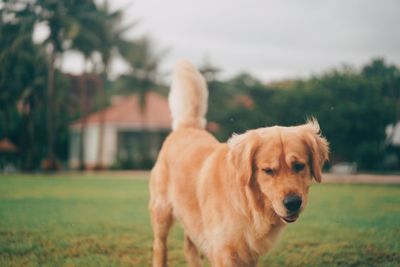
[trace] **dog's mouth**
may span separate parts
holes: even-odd
[[[293,214],[288,216],[282,217],[280,218],[286,223],[292,223],[296,221],[298,219],[299,215],[300,214]]]

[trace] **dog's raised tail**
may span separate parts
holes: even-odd
[[[207,111],[208,91],[205,79],[201,74],[191,63],[186,60],[180,60],[174,69],[173,79],[169,96],[169,105],[171,110],[173,122],[172,126],[173,130],[180,128],[193,128],[204,129],[206,125],[205,115]]]

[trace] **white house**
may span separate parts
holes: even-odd
[[[138,95],[124,96],[119,96],[113,99],[112,106],[89,115],[74,122],[70,126],[70,153],[69,164],[71,168],[75,168],[79,167],[80,145],[80,140],[82,132],[82,127],[86,124],[83,141],[83,159],[86,168],[91,169],[97,166],[110,167],[116,164],[122,167],[150,167],[145,165],[149,165],[155,159],[163,141],[167,135],[171,128],[171,117],[169,108],[167,98],[157,93],[149,92],[145,98],[145,106],[143,111],[141,111]],[[102,153],[100,153],[100,136],[102,131],[103,133],[103,144]],[[103,131],[100,129],[103,124]]]
[[[393,125],[393,124],[387,126],[386,129],[387,143],[394,146],[400,146],[400,121]]]

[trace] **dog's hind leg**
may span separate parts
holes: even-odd
[[[169,230],[172,225],[173,221],[172,211],[171,207],[167,204],[167,205],[164,204],[158,205],[157,204],[151,207],[151,215],[153,234],[153,267],[163,267],[167,266],[167,238]]]
[[[151,196],[149,208],[150,208],[151,218],[153,233],[153,267],[167,267],[167,238],[169,230],[173,223],[172,207],[168,199],[167,194],[167,188],[168,186],[166,177],[164,172],[160,169],[160,166],[156,166],[153,170],[151,174],[150,190]]]
[[[193,243],[191,239],[186,235],[185,234],[184,247],[184,252],[186,260],[188,264],[188,266],[193,267],[200,267],[202,266],[200,257],[196,247]]]

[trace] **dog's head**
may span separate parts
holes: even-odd
[[[307,203],[308,190],[313,177],[317,182],[321,182],[321,170],[324,163],[328,158],[328,141],[321,136],[318,123],[313,119],[303,125],[290,127],[281,127],[277,126],[252,130],[240,135],[233,136],[229,141],[229,154],[228,158],[241,186],[246,187],[258,194],[257,201],[261,201],[263,205],[271,206],[276,214],[285,222],[294,222],[305,207]]]

